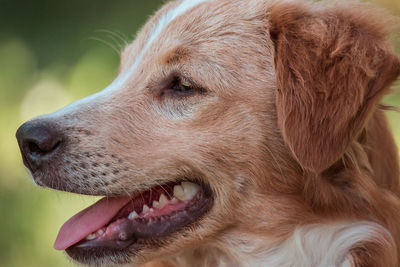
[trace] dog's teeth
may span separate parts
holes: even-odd
[[[137,211],[134,211],[130,213],[128,217],[128,219],[132,220],[137,218],[138,217],[139,217],[137,213],[135,212]]]
[[[183,187],[179,185],[175,185],[174,188],[173,193],[174,191],[174,196],[178,199],[183,201],[184,200],[186,199],[186,196],[184,192]]]
[[[159,209],[161,209],[165,207],[165,206],[169,204],[169,201],[167,197],[163,194],[162,193],[159,199]]]
[[[142,212],[145,213],[149,212],[149,208],[146,204],[144,205],[143,206]]]
[[[152,203],[153,208],[155,208],[160,209],[160,203],[157,201],[153,201],[153,205]]]
[[[90,240],[88,241],[93,240],[98,236],[94,233],[90,234],[86,237],[86,240]]]
[[[201,187],[196,184],[188,182],[182,182],[182,186],[185,194],[186,196],[186,200],[190,200],[191,199],[199,192],[200,188]]]
[[[174,204],[178,203],[178,199],[174,197],[170,200],[171,205],[172,204]]]
[[[103,235],[104,234],[104,230],[102,229],[101,229],[97,231],[98,236],[99,235]]]

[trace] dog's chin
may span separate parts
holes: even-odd
[[[183,235],[188,239],[191,235],[195,236],[196,229],[211,208],[213,201],[212,191],[209,186],[194,180],[180,180],[176,182],[172,182],[149,188],[143,191],[136,192],[129,196],[106,197],[87,209],[77,214],[64,224],[60,231],[55,244],[55,249],[65,250],[72,259],[83,264],[99,266],[103,265],[135,263],[139,259],[143,259],[147,251],[153,254],[167,246],[179,241],[179,237]]]
[[[130,249],[121,250],[115,249],[96,247],[98,248],[82,248],[73,246],[67,249],[66,248],[66,252],[70,258],[71,258],[75,261],[85,265],[96,266],[104,266],[117,265],[132,264],[136,256],[140,255],[140,248],[136,248],[134,244]]]

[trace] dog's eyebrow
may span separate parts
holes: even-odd
[[[161,56],[161,62],[159,63],[169,65],[175,64],[188,58],[189,54],[188,50],[185,48],[181,46],[179,46],[175,48],[166,53],[162,58]]]
[[[167,26],[178,17],[182,15],[186,12],[203,3],[208,2],[215,1],[213,0],[182,0],[177,6],[168,11],[160,17],[156,23],[153,27],[150,33],[150,37],[144,47],[136,58],[135,62],[128,68],[125,74],[120,76],[108,87],[104,91],[108,88],[121,88],[124,84],[129,78],[131,74],[135,71],[149,47],[156,41],[158,37]]]

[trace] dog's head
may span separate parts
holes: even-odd
[[[271,224],[281,222],[296,210],[278,210],[284,201],[268,201],[270,196],[292,196],[302,190],[302,172],[321,173],[340,159],[348,146],[360,133],[389,84],[395,79],[400,70],[400,63],[386,43],[387,33],[380,18],[369,11],[364,14],[339,5],[310,4],[283,1],[181,0],[168,3],[142,28],[137,38],[122,54],[119,75],[113,83],[101,92],[74,103],[54,113],[29,121],[18,130],[17,135],[24,162],[38,185],[81,194],[108,196],[100,202],[75,216],[60,231],[55,248],[66,249],[71,257],[83,263],[141,263],[218,239],[218,236],[252,215],[262,204],[271,214]]]

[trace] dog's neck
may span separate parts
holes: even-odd
[[[223,234],[215,244],[199,247],[195,249],[185,251],[168,261],[174,266],[188,266],[192,267],[209,266],[221,267],[236,266],[248,267],[263,266],[297,266],[301,267],[314,266],[352,266],[354,259],[352,254],[352,250],[365,240],[387,243],[393,242],[386,229],[379,225],[370,222],[360,221],[354,222],[347,222],[327,224],[311,225],[300,227],[288,238],[282,241],[274,241],[262,236],[251,236],[235,231]]]

